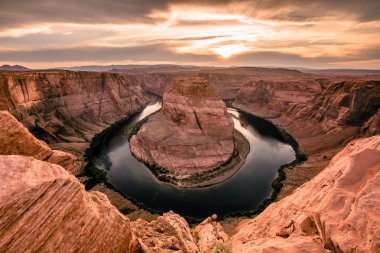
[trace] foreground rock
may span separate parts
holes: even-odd
[[[0,133],[0,155],[19,155],[30,156],[42,161],[46,161],[51,163],[60,165],[73,174],[77,174],[80,170],[82,165],[82,161],[73,155],[62,151],[50,149],[43,141],[37,139],[19,122],[7,111],[0,111],[0,129],[3,129]]]
[[[223,230],[222,226],[216,221],[217,217],[215,214],[206,219],[201,223],[194,228],[192,232],[200,252],[204,253],[211,252],[219,246],[224,244],[228,239],[227,234]]]
[[[138,133],[131,138],[130,145],[132,153],[140,160],[152,166],[162,168],[163,174],[172,179],[178,184],[195,174],[200,174],[215,169],[230,159],[234,151],[233,132],[233,122],[227,111],[225,104],[219,98],[215,89],[208,84],[207,80],[194,76],[181,76],[175,78],[171,83],[165,92],[163,99],[163,105],[161,111],[150,118],[148,122],[142,126]]]
[[[237,232],[231,239],[234,252],[263,252],[281,250],[288,252],[324,252],[328,250],[335,252],[380,252],[380,212],[378,208],[380,204],[380,134],[373,137],[352,142],[346,148],[333,158],[329,166],[313,179],[299,188],[291,195],[270,206],[254,219],[242,221],[238,227]]]
[[[190,227],[184,218],[170,211],[170,212],[164,214],[151,222],[147,222],[140,219],[132,223],[132,229],[138,240],[140,247],[143,252],[173,252],[194,253],[198,252],[197,246],[192,236]]]
[[[141,88],[136,79],[127,75],[121,76],[117,74],[94,72],[48,71],[40,71],[36,72],[0,72],[0,109],[9,111],[38,138],[44,140],[52,148],[64,150],[77,155],[83,155],[93,136],[120,119],[124,118],[147,104],[149,100],[143,93]]]
[[[86,192],[77,179],[60,166],[37,160],[31,157],[15,156],[0,156],[0,177],[2,181],[0,188],[0,252],[127,252],[131,250],[130,245],[132,235],[129,220],[122,215],[108,200],[104,194],[97,192]]]
[[[113,206],[104,195],[96,191],[86,192],[81,184],[71,175],[60,166],[23,156],[0,156],[0,177],[2,181],[0,188],[0,252],[191,252],[353,252],[379,252],[380,230],[380,158],[380,135],[358,140],[351,143],[333,159],[328,167],[312,180],[301,187],[289,196],[271,205],[254,219],[243,220],[239,225],[235,234],[229,239],[214,215],[192,229],[184,218],[172,212],[166,213],[150,222],[139,219],[132,223]]]

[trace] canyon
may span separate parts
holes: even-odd
[[[87,72],[53,71],[27,72],[0,72],[0,110],[7,110],[13,115],[36,136],[47,143],[52,148],[70,152],[75,155],[82,156],[94,136],[117,121],[142,108],[149,102],[149,98],[144,95],[141,88],[136,79],[131,76],[122,76],[110,73]]]
[[[2,181],[0,195],[0,252],[68,251],[91,252],[338,252],[380,252],[379,198],[380,186],[380,77],[372,75],[364,76],[332,76],[306,74],[295,70],[252,68],[206,69],[185,74],[181,73],[139,73],[134,76],[126,73],[55,71],[0,72],[0,115],[2,131],[0,135],[0,177]],[[163,97],[163,111],[152,116],[137,134],[149,130],[150,121],[159,120],[153,129],[163,126],[161,122],[186,129],[187,134],[199,134],[199,130],[228,137],[228,155],[233,151],[233,128],[219,99],[233,99],[234,107],[269,120],[295,137],[299,144],[299,149],[307,155],[307,161],[283,167],[285,176],[277,200],[255,217],[245,217],[227,222],[218,220],[216,214],[191,227],[184,218],[172,212],[157,215],[131,217],[123,214],[115,207],[115,199],[120,197],[117,192],[97,186],[88,192],[74,175],[79,175],[84,165],[83,155],[95,135],[115,123],[126,118],[147,105],[151,99],[149,92]],[[213,115],[216,105],[215,121],[203,123],[201,116],[199,124],[193,115],[198,109],[188,109],[196,104],[200,112]],[[201,85],[210,83],[214,88],[205,87],[208,92],[189,91],[194,82]],[[197,99],[194,103],[184,98],[189,92],[198,96],[206,94],[205,104]],[[107,192],[107,196],[95,189]]]

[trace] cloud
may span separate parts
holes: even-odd
[[[87,62],[91,61],[98,62],[113,62],[113,63],[126,61],[143,62],[170,62],[178,64],[185,64],[189,63],[198,65],[207,64],[218,66],[281,66],[286,67],[297,66],[321,68],[327,68],[333,63],[352,62],[362,60],[371,60],[380,58],[380,50],[377,48],[363,50],[361,53],[348,58],[330,57],[305,57],[300,55],[294,54],[274,52],[254,52],[236,55],[224,60],[212,55],[202,55],[182,53],[178,53],[161,44],[150,45],[131,47],[91,47],[77,48],[57,49],[33,50],[20,52],[10,51],[0,51],[0,60],[12,62],[25,62],[29,63],[40,62]]]
[[[172,6],[179,5],[185,5],[200,6],[198,8],[213,7],[230,12],[244,12],[248,14],[252,17],[266,17],[270,19],[281,20],[304,21],[328,15],[354,16],[361,21],[380,20],[380,1],[376,0],[321,0],[315,1],[293,0],[218,0],[211,1],[199,0],[186,1],[182,0],[112,0],[108,1],[102,0],[65,0],[67,1],[56,0],[12,1],[0,0],[0,22],[3,27],[16,27],[24,24],[50,22],[104,23],[154,23],[164,21],[159,18],[153,18],[149,15],[155,11],[168,11]]]
[[[373,65],[379,58],[380,42],[380,0],[320,0],[316,1],[294,0],[195,0],[191,1],[179,0],[64,0],[43,0],[7,2],[0,0],[0,60],[20,63],[27,62],[35,64],[43,62],[103,62],[109,64],[125,61],[163,62],[224,65],[322,66],[336,62],[372,61]],[[229,58],[223,60],[221,56]]]
[[[60,49],[47,49],[19,51],[0,51],[0,58],[2,61],[19,62],[65,62],[74,61],[83,62],[88,61],[109,62],[109,61],[113,62],[129,60],[142,61],[173,61],[178,62],[195,61],[204,62],[217,59],[214,57],[205,55],[187,54],[180,54],[172,51],[163,45],[159,44],[152,44],[154,45],[149,45],[129,47],[83,47]]]

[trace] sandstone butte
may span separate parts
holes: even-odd
[[[169,170],[166,175],[178,182],[197,173],[204,173],[218,167],[229,160],[234,151],[234,144],[233,137],[234,127],[232,119],[228,114],[225,104],[219,97],[214,87],[210,85],[207,80],[196,76],[178,76],[171,81],[163,96],[163,102],[161,111],[149,118],[148,122],[144,124],[136,134],[131,137],[130,144],[131,150],[135,157],[148,164]]]
[[[0,193],[0,252],[179,252],[211,252],[216,249],[225,252],[380,252],[380,209],[380,134],[372,137],[353,141],[333,158],[330,164],[317,176],[302,186],[289,196],[271,205],[255,218],[243,220],[239,225],[236,233],[230,238],[226,235],[215,217],[211,217],[192,229],[182,217],[171,212],[165,214],[150,222],[139,220],[132,222],[112,206],[105,195],[95,191],[87,192],[77,179],[60,166],[29,157],[13,155],[0,156],[0,177],[2,181]]]

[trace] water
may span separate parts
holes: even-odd
[[[114,132],[103,142],[101,151],[96,163],[98,168],[108,171],[108,182],[124,194],[141,204],[150,208],[161,211],[167,211],[172,210],[180,215],[201,218],[209,216],[215,213],[222,216],[229,213],[253,210],[266,198],[272,193],[271,183],[277,175],[277,171],[280,166],[295,160],[295,153],[290,145],[281,141],[278,132],[268,123],[228,107],[228,112],[234,115],[235,128],[241,132],[248,140],[251,149],[244,164],[238,172],[224,182],[213,186],[200,188],[182,188],[158,181],[147,167],[134,158],[130,151],[128,140],[125,135],[134,125],[148,115],[160,109],[162,103],[158,102],[147,107],[141,112],[126,122],[122,129]]]

